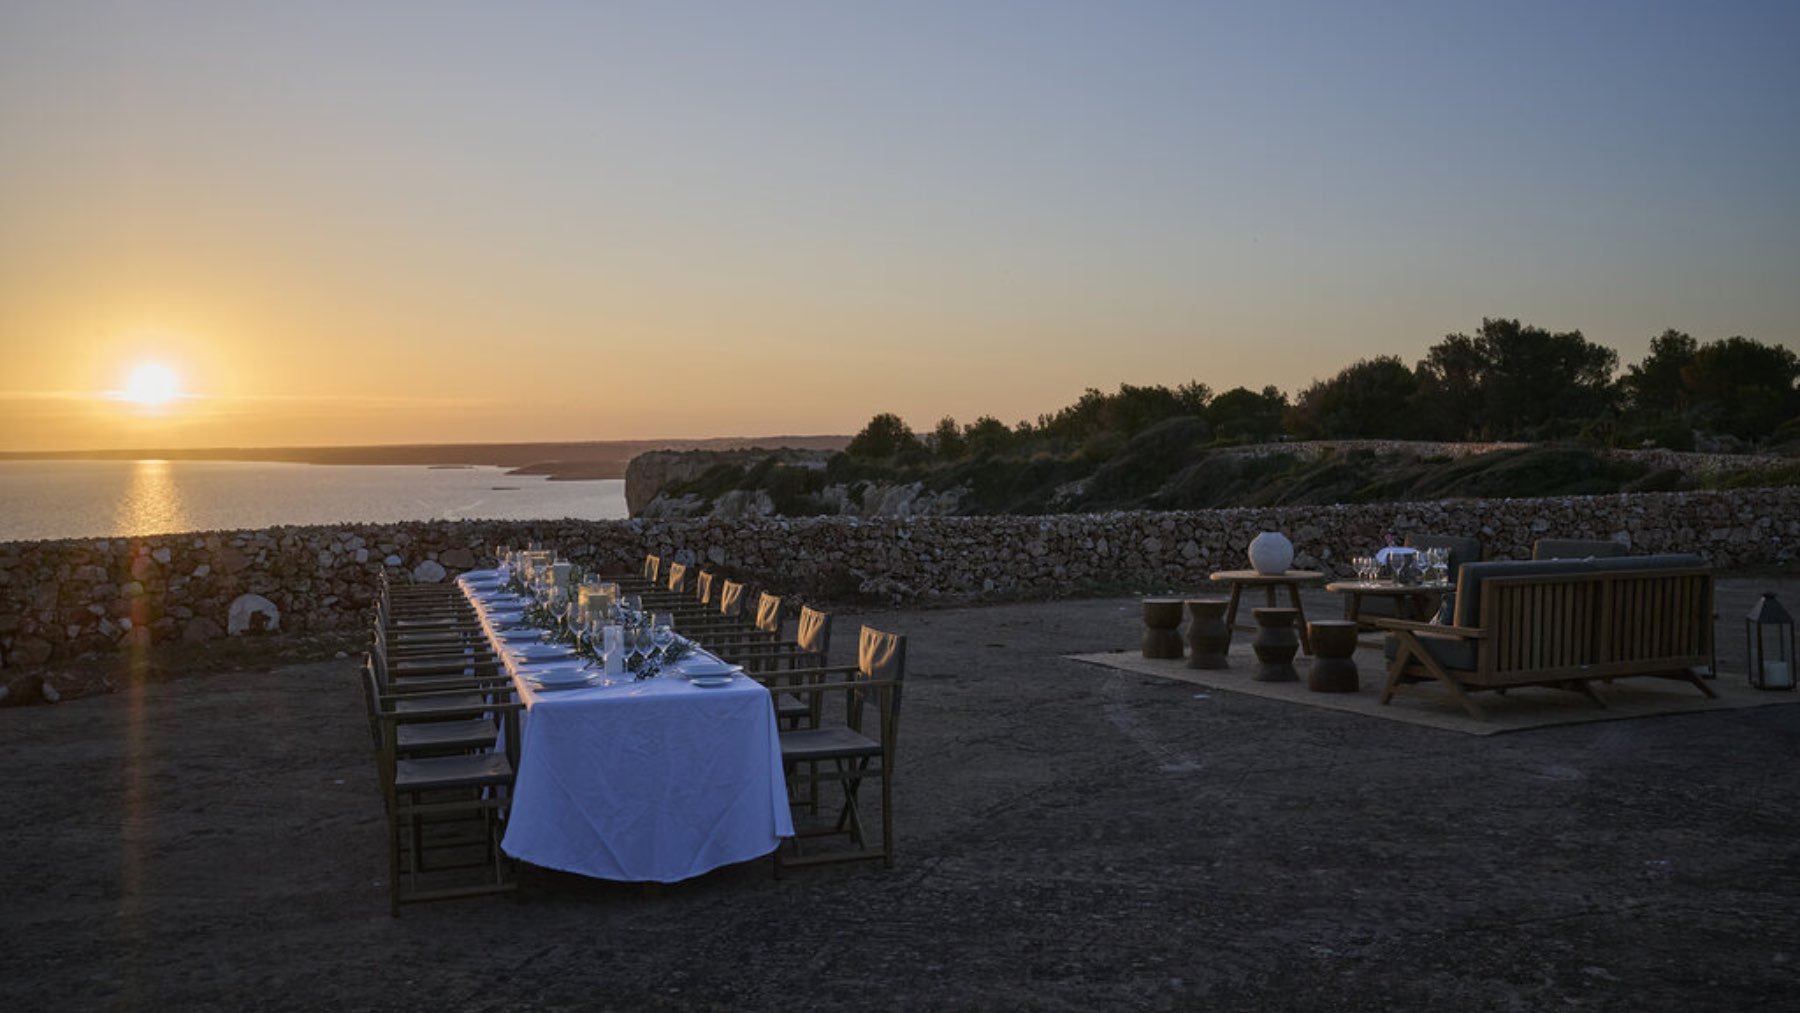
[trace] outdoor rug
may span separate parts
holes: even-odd
[[[1387,675],[1379,651],[1359,650],[1357,659],[1361,674],[1361,690],[1356,693],[1316,693],[1307,689],[1304,679],[1309,661],[1303,656],[1295,660],[1301,681],[1277,683],[1254,682],[1255,661],[1233,655],[1231,668],[1220,670],[1189,670],[1184,659],[1150,660],[1133,651],[1068,655],[1069,659],[1102,668],[1182,682],[1202,687],[1481,736],[1556,725],[1617,720],[1678,713],[1711,711],[1800,703],[1800,691],[1774,692],[1750,689],[1743,674],[1722,673],[1708,684],[1719,696],[1709,700],[1691,685],[1671,680],[1635,678],[1594,686],[1607,705],[1603,710],[1576,693],[1537,687],[1512,689],[1505,694],[1480,692],[1475,699],[1490,716],[1486,722],[1474,719],[1442,690],[1425,684],[1418,692],[1397,694],[1386,707],[1378,701]]]

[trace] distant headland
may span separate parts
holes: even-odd
[[[33,460],[130,460],[150,458],[170,460],[216,460],[353,465],[492,466],[507,468],[511,474],[544,475],[553,480],[620,479],[632,457],[649,451],[730,450],[783,447],[835,451],[845,448],[852,438],[846,435],[775,436],[613,441],[499,443],[409,444],[334,447],[218,448],[151,448],[69,451],[0,451],[0,461]]]

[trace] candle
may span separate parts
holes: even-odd
[[[1793,686],[1793,674],[1789,663],[1785,661],[1767,661],[1763,668],[1765,688],[1788,688]]]

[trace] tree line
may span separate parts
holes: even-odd
[[[1010,426],[989,415],[963,426],[948,416],[922,436],[891,412],[876,415],[846,448],[850,457],[915,464],[1006,454],[1048,452],[1103,460],[1136,434],[1174,418],[1203,421],[1198,431],[1218,443],[1282,439],[1360,439],[1545,441],[1574,438],[1605,446],[1654,446],[1694,450],[1696,433],[1763,447],[1800,440],[1800,357],[1785,347],[1740,337],[1704,342],[1672,329],[1653,339],[1645,359],[1620,371],[1617,352],[1586,339],[1580,331],[1553,332],[1512,319],[1485,319],[1475,334],[1450,333],[1410,367],[1397,355],[1362,359],[1303,389],[1292,400],[1272,384],[1257,392],[1241,386],[1216,394],[1204,383],[1143,387],[1126,384],[1110,395],[1092,387],[1067,408]]]

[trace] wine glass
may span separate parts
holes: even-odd
[[[651,638],[658,657],[665,657],[669,647],[673,644],[675,638],[672,615],[665,613],[657,613],[651,625]]]

